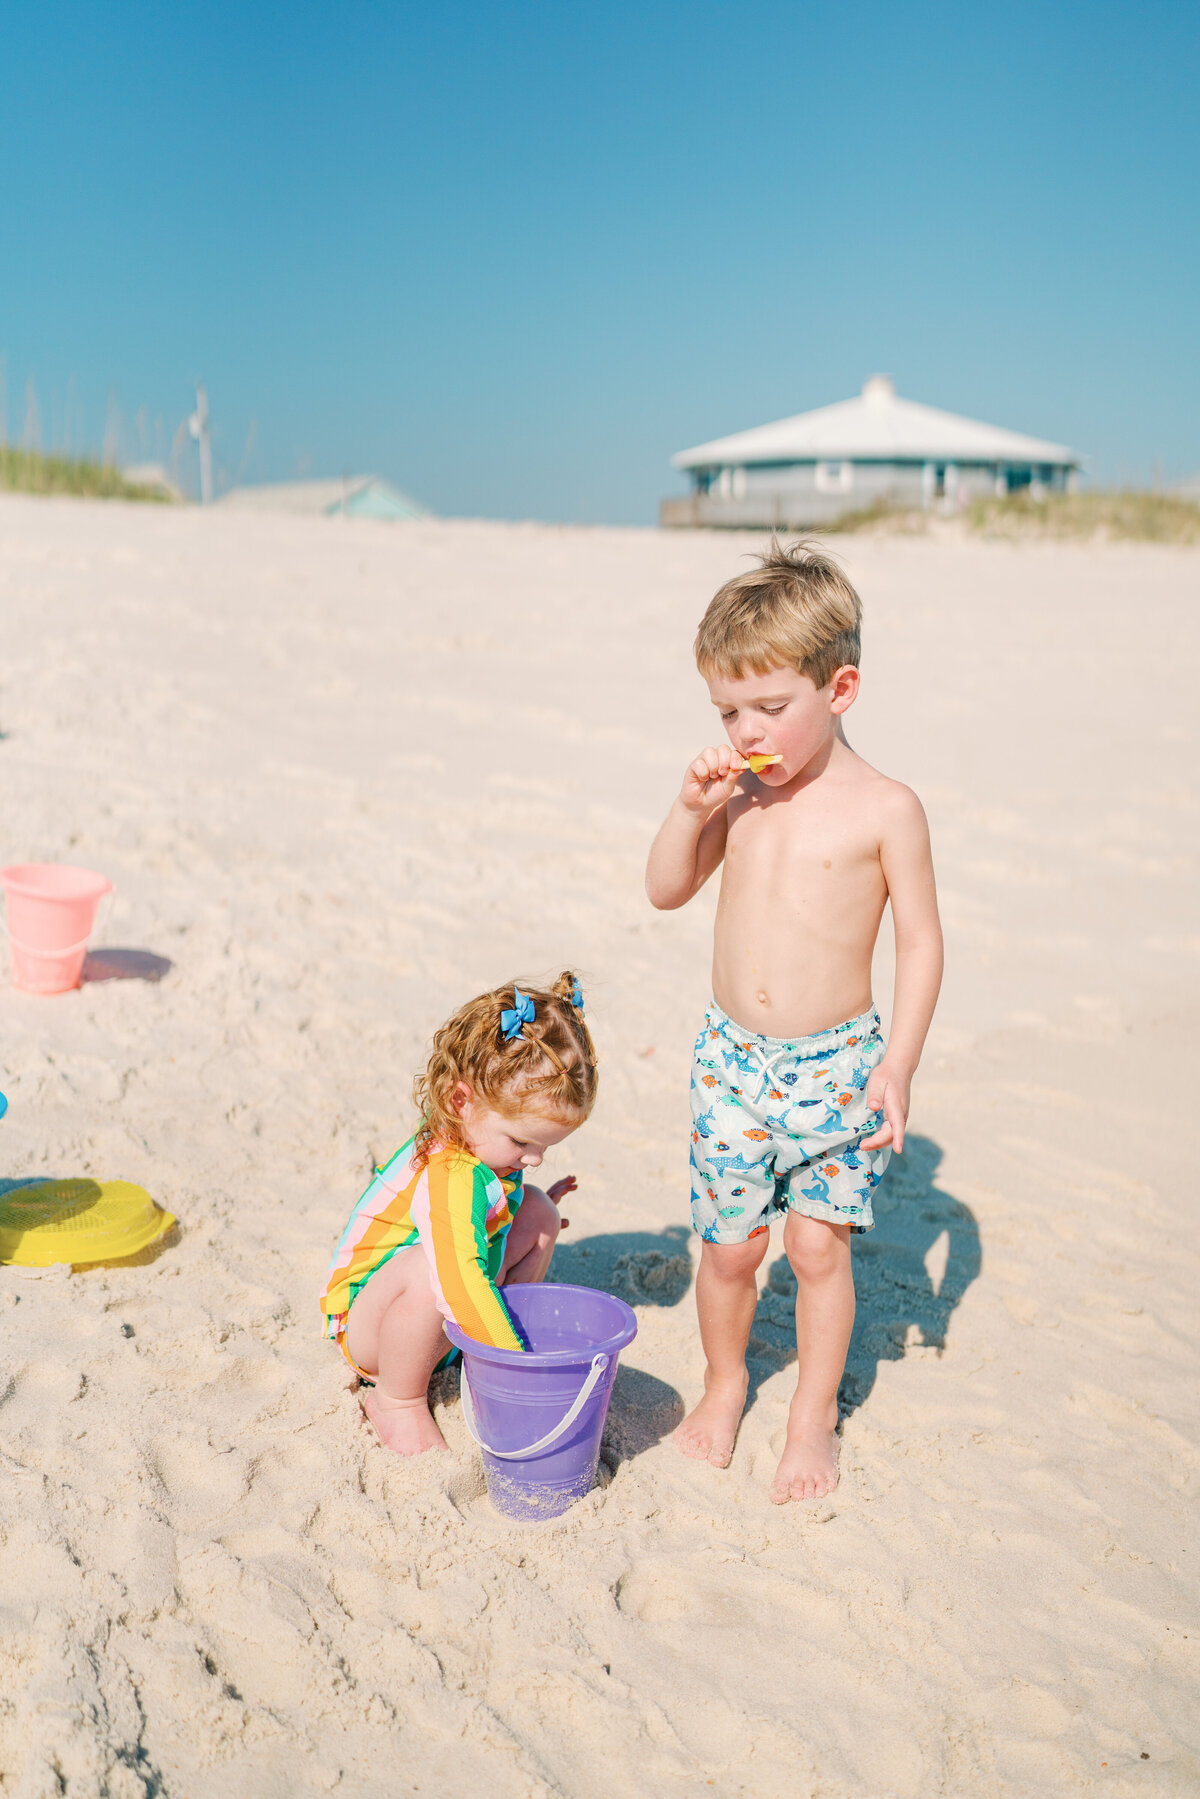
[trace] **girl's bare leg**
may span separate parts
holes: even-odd
[[[855,1313],[855,1301],[849,1228],[790,1212],[784,1229],[784,1246],[797,1281],[796,1322],[799,1369],[796,1391],[790,1406],[785,1446],[769,1496],[775,1503],[822,1498],[836,1487],[838,1479],[837,1395],[845,1365]]]
[[[748,1389],[746,1350],[757,1303],[757,1272],[769,1245],[769,1231],[763,1230],[739,1245],[702,1242],[700,1266],[696,1277],[696,1300],[701,1339],[706,1358],[704,1397],[677,1429],[674,1442],[685,1455],[723,1468],[729,1464]]]
[[[543,1280],[548,1272],[562,1223],[557,1208],[544,1191],[538,1187],[525,1185],[523,1199],[506,1239],[505,1254],[499,1279],[501,1285],[539,1282]]]
[[[416,1245],[398,1252],[364,1286],[350,1311],[346,1344],[358,1365],[377,1380],[374,1388],[364,1389],[361,1404],[385,1445],[399,1454],[412,1455],[447,1446],[428,1406],[428,1386],[433,1369],[449,1347],[441,1314],[435,1303],[424,1252]]]
[[[363,1288],[351,1309],[346,1343],[357,1364],[376,1379],[376,1387],[364,1391],[361,1404],[386,1446],[408,1456],[447,1446],[428,1406],[428,1384],[434,1368],[450,1346],[444,1332],[444,1320],[434,1301],[424,1250],[415,1245],[394,1255]],[[507,1238],[500,1280],[503,1284],[542,1281],[550,1265],[561,1222],[556,1206],[540,1188],[528,1186]]]

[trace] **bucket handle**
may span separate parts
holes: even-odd
[[[465,1359],[463,1363],[460,1392],[464,1419],[469,1435],[486,1452],[501,1459],[523,1459],[549,1447],[561,1438],[576,1420],[608,1366],[609,1360],[607,1355],[598,1352],[592,1359],[591,1366],[578,1395],[567,1413],[553,1429],[536,1442],[522,1449],[506,1451],[495,1448],[485,1442],[478,1432]]]
[[[87,947],[93,935],[108,923],[116,887],[110,887],[107,893],[101,896],[101,906],[106,900],[109,904],[102,918],[98,915],[89,934],[80,942],[70,946],[48,950],[26,945],[13,938],[4,915],[0,914],[0,929],[14,947],[22,953],[36,958],[53,959],[70,956]]]

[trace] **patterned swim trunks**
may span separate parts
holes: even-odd
[[[691,1151],[693,1226],[706,1241],[740,1244],[792,1211],[864,1232],[874,1225],[871,1196],[890,1160],[890,1148],[864,1150],[860,1144],[880,1127],[883,1113],[866,1111],[866,1086],[885,1049],[875,1011],[837,1027],[799,1039],[779,1039],[750,1033],[734,1022],[713,1002],[696,1042],[691,1087],[693,1125]]]

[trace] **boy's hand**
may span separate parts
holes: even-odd
[[[570,1193],[577,1190],[577,1181],[575,1175],[567,1175],[552,1183],[546,1191],[548,1196],[556,1206]],[[560,1218],[560,1231],[567,1229],[570,1222],[568,1218]]]
[[[883,1111],[885,1121],[873,1136],[862,1141],[861,1148],[876,1149],[890,1145],[896,1154],[902,1153],[910,1099],[911,1073],[890,1065],[886,1055],[870,1076],[866,1091],[866,1102],[869,1112]]]
[[[690,812],[709,815],[731,798],[741,775],[749,765],[728,744],[705,748],[686,771],[680,795],[681,804]]]

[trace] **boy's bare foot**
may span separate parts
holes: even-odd
[[[431,1413],[426,1399],[408,1400],[395,1399],[385,1394],[377,1387],[363,1388],[360,1399],[363,1411],[374,1426],[383,1444],[396,1453],[405,1456],[415,1456],[430,1450],[447,1450],[448,1446]]]
[[[692,1459],[705,1460],[715,1467],[725,1468],[730,1462],[748,1390],[748,1374],[744,1373],[739,1381],[730,1386],[719,1386],[706,1380],[705,1396],[675,1431],[674,1440],[681,1452]]]
[[[816,1423],[794,1424],[789,1422],[786,1444],[769,1495],[775,1504],[820,1499],[833,1491],[838,1485],[840,1444],[835,1431]]]

